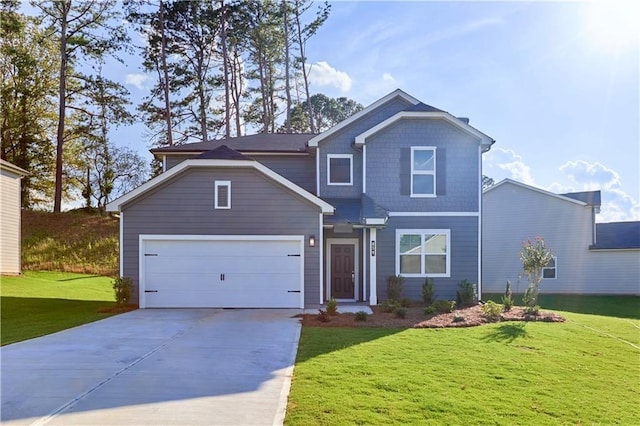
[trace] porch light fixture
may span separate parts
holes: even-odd
[[[375,255],[375,253],[376,243],[374,239],[372,242],[371,240],[371,256],[374,257]]]
[[[309,247],[315,247],[316,244],[315,235],[311,235],[309,238]]]

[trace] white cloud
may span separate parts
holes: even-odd
[[[319,86],[332,86],[339,89],[342,92],[347,92],[351,89],[352,83],[351,77],[345,72],[337,70],[330,65],[325,61],[321,61],[311,65],[307,65],[310,69],[309,76],[310,82]]]
[[[531,169],[523,160],[523,158],[514,151],[509,149],[494,148],[483,156],[483,162],[484,174],[491,177],[497,182],[505,178],[510,178],[529,185],[536,185],[531,173]]]
[[[148,80],[149,77],[144,74],[127,74],[125,78],[125,84],[132,85],[139,89],[143,89],[145,81]]]
[[[385,81],[391,81],[395,83],[396,80],[395,79],[390,73],[386,72],[384,72],[382,76],[382,80]]]

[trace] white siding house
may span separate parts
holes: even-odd
[[[511,180],[505,179],[483,192],[482,261],[483,293],[503,293],[508,279],[511,283],[513,293],[523,293],[528,285],[527,279],[520,277],[521,269],[519,254],[523,241],[537,237],[544,238],[546,247],[552,251],[554,258],[541,284],[541,293],[607,294],[640,294],[640,246],[637,235],[637,222],[596,225],[595,218],[600,208],[600,192],[596,191],[568,194],[556,194]],[[626,228],[626,241],[609,237],[604,245],[598,239],[598,234],[606,231]]]
[[[4,274],[13,275],[21,273],[21,259],[20,255],[21,233],[21,181],[22,177],[28,174],[26,171],[4,160],[0,160],[0,274]]]

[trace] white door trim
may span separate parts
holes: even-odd
[[[330,238],[326,240],[326,284],[326,300],[331,299],[331,246],[334,244],[344,244],[353,245],[354,249],[354,295],[353,299],[338,299],[341,301],[348,301],[353,302],[357,301],[357,296],[359,293],[359,240],[356,238]]]
[[[139,304],[139,308],[143,310],[146,306],[145,291],[145,256],[144,249],[146,241],[158,240],[165,241],[295,241],[299,243],[300,249],[300,301],[299,308],[304,309],[304,262],[305,252],[304,247],[305,239],[305,235],[171,235],[149,234],[140,234],[138,247],[139,257],[139,283],[138,288]]]

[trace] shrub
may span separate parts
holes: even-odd
[[[458,286],[457,295],[457,302],[458,306],[466,306],[473,305],[476,299],[476,286],[465,279],[459,282]]]
[[[529,280],[529,285],[523,298],[525,306],[533,308],[537,303],[540,283],[543,277],[543,269],[553,257],[551,252],[545,246],[544,239],[540,237],[535,237],[535,241],[528,240],[522,243],[522,248],[519,255],[523,268],[523,275]]]
[[[434,301],[436,296],[434,288],[433,279],[427,277],[422,287],[422,295],[425,306],[431,305]]]
[[[393,312],[397,318],[401,318],[403,319],[405,318],[407,313],[407,309],[402,307],[396,307]]]
[[[492,321],[498,321],[501,317],[501,313],[503,309],[503,306],[492,301],[488,301],[487,303],[482,306],[483,315]]]
[[[435,306],[431,305],[424,308],[424,314],[426,315],[430,315],[434,314],[437,311]]]
[[[410,307],[412,303],[410,299],[408,298],[401,298],[399,302],[400,306],[406,308]]]
[[[337,304],[337,300],[336,302],[335,298],[330,298],[327,302],[326,307],[326,311],[328,315],[335,316],[337,313],[337,308],[338,310]]]
[[[402,293],[403,287],[404,278],[399,275],[395,276],[387,276],[387,291],[388,299],[396,301],[400,299]]]
[[[466,319],[462,316],[455,315],[452,321],[452,322],[456,323],[460,322],[464,322],[465,320]]]
[[[362,321],[362,322],[366,321],[369,314],[367,312],[363,311],[359,311],[355,313],[355,321]]]
[[[539,313],[540,307],[539,305],[535,305],[533,306],[526,306],[525,309],[525,313],[528,315],[538,315]]]
[[[513,297],[511,289],[511,285],[510,281],[507,281],[506,286],[505,292],[501,300],[504,307],[504,311],[508,311],[513,307],[514,303]]]
[[[329,322],[330,320],[328,315],[327,312],[321,309],[319,309],[319,314],[318,312],[317,319],[321,322]]]
[[[380,305],[382,312],[389,313],[393,312],[399,305],[397,301],[393,300],[384,300]]]
[[[124,306],[130,303],[131,296],[133,289],[133,282],[131,278],[125,277],[119,277],[114,279],[112,286],[115,294],[115,298],[117,306]]]
[[[456,301],[450,300],[438,300],[432,305],[436,310],[436,312],[441,313],[449,313],[453,311],[456,305]]]

